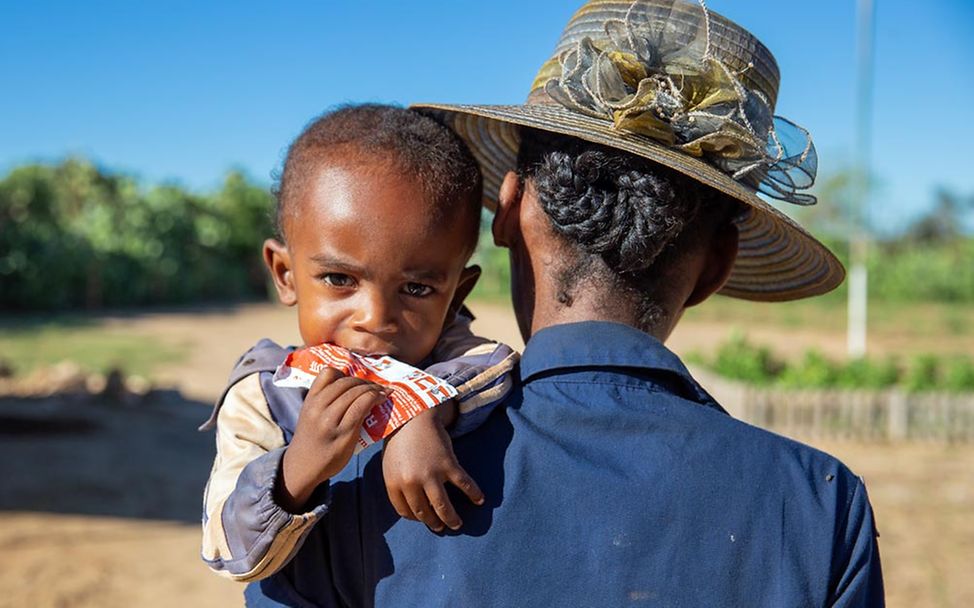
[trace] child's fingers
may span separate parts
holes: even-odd
[[[388,396],[387,390],[377,384],[366,384],[359,387],[355,387],[346,394],[351,394],[351,400],[343,410],[338,426],[340,432],[350,432],[356,430],[364,421],[374,406],[386,400]]]
[[[438,517],[445,525],[453,530],[459,529],[462,524],[462,520],[455,510],[450,500],[444,487],[441,483],[433,482],[425,486],[425,489],[429,503]]]
[[[340,375],[339,371],[330,369],[322,372],[315,381],[305,398],[303,410],[311,410],[318,416],[330,414],[334,416],[334,410],[339,408],[344,404],[347,408],[348,402],[343,402],[342,398],[354,387],[362,385],[366,386],[370,384],[358,378]],[[341,412],[339,412],[335,422],[341,418]]]
[[[350,404],[351,400],[363,390],[370,390],[379,386],[362,379],[354,377],[341,377],[320,391],[314,398],[324,404],[329,408],[334,406],[343,410]]]
[[[409,507],[415,518],[423,523],[428,527],[435,532],[442,532],[444,525],[431,506],[423,488],[419,487],[407,487],[404,491],[405,497],[408,503]]]
[[[346,411],[358,397],[364,393],[375,393],[379,387],[375,384],[355,377],[343,376],[336,379],[314,393],[309,392],[305,400],[305,409],[311,409],[321,416],[324,423],[333,427],[338,427]]]
[[[346,376],[342,372],[335,368],[328,367],[319,373],[309,388],[309,395],[315,395],[336,381]]]
[[[447,473],[447,479],[465,494],[472,503],[479,506],[484,503],[485,498],[483,493],[472,477],[469,476],[464,469],[456,463]]]
[[[365,395],[375,395],[375,389],[372,385],[354,378],[342,378],[334,383],[313,399],[317,407],[321,408],[322,422],[330,428],[340,429],[341,423],[349,408],[355,403],[357,399]],[[306,404],[311,400],[306,399]]]
[[[390,501],[398,515],[403,518],[412,520],[416,519],[412,512],[408,503],[402,493],[398,491],[387,492],[390,500]]]

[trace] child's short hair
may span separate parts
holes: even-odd
[[[482,179],[478,164],[466,144],[452,131],[432,118],[416,111],[382,104],[359,104],[343,106],[324,114],[312,121],[289,147],[280,179],[274,190],[277,202],[275,219],[278,236],[284,238],[284,224],[293,207],[292,198],[306,185],[306,181],[334,148],[347,148],[360,154],[376,156],[378,162],[391,163],[420,180],[432,204],[430,221],[439,222],[452,218],[464,218],[464,225],[455,228],[472,230],[472,243],[476,244],[482,197]]]

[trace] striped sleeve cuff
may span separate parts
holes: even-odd
[[[224,504],[221,513],[223,528],[230,554],[227,558],[205,559],[210,568],[236,581],[254,581],[272,575],[285,565],[300,548],[308,533],[327,510],[327,499],[319,496],[327,496],[327,492],[316,491],[312,501],[313,507],[304,514],[291,514],[275,502],[274,490],[280,469],[285,448],[281,447],[262,455],[245,466],[239,477],[235,488]]]
[[[513,387],[513,371],[518,360],[518,354],[507,345],[489,342],[479,345],[454,358],[430,366],[426,371],[448,382],[458,390],[457,400],[459,416],[450,431],[451,436],[455,438],[463,435],[480,426],[498,404],[504,400]]]

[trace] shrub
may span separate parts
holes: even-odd
[[[897,383],[900,377],[900,369],[895,359],[890,356],[878,362],[865,358],[855,359],[838,368],[835,385],[841,388],[854,389],[863,388],[877,390],[892,387]]]
[[[781,370],[782,366],[772,355],[768,348],[756,346],[747,341],[744,335],[739,332],[734,332],[728,341],[724,342],[718,349],[712,365],[714,371],[726,377],[744,381],[759,385],[766,385],[771,383]]]
[[[935,391],[974,392],[974,362],[970,356],[960,356],[942,358],[928,354],[918,355],[906,366],[902,366],[893,356],[877,360],[863,358],[842,362],[834,362],[817,350],[807,350],[799,361],[783,362],[774,356],[768,348],[750,343],[741,333],[735,332],[729,339],[720,345],[712,359],[697,353],[692,354],[693,362],[705,366],[725,377],[761,386],[773,385],[791,389],[862,389],[879,390],[897,387],[910,391]]]
[[[826,357],[816,350],[808,350],[800,362],[796,364],[786,365],[780,375],[776,378],[777,384],[787,388],[828,388],[835,385],[839,374],[834,366]]]
[[[915,356],[908,368],[902,380],[902,384],[905,389],[909,391],[925,391],[934,390],[938,385],[939,368],[940,364],[938,360],[935,356],[927,354]]]
[[[943,376],[942,383],[945,389],[954,392],[974,392],[974,361],[969,357],[955,357],[946,361],[943,367]]]

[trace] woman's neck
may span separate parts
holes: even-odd
[[[566,294],[550,281],[546,281],[536,289],[531,331],[532,335],[541,329],[555,325],[588,321],[605,321],[621,323],[637,328],[660,340],[665,341],[679,317],[667,314],[648,327],[644,327],[637,304],[601,288],[584,289],[576,288]]]

